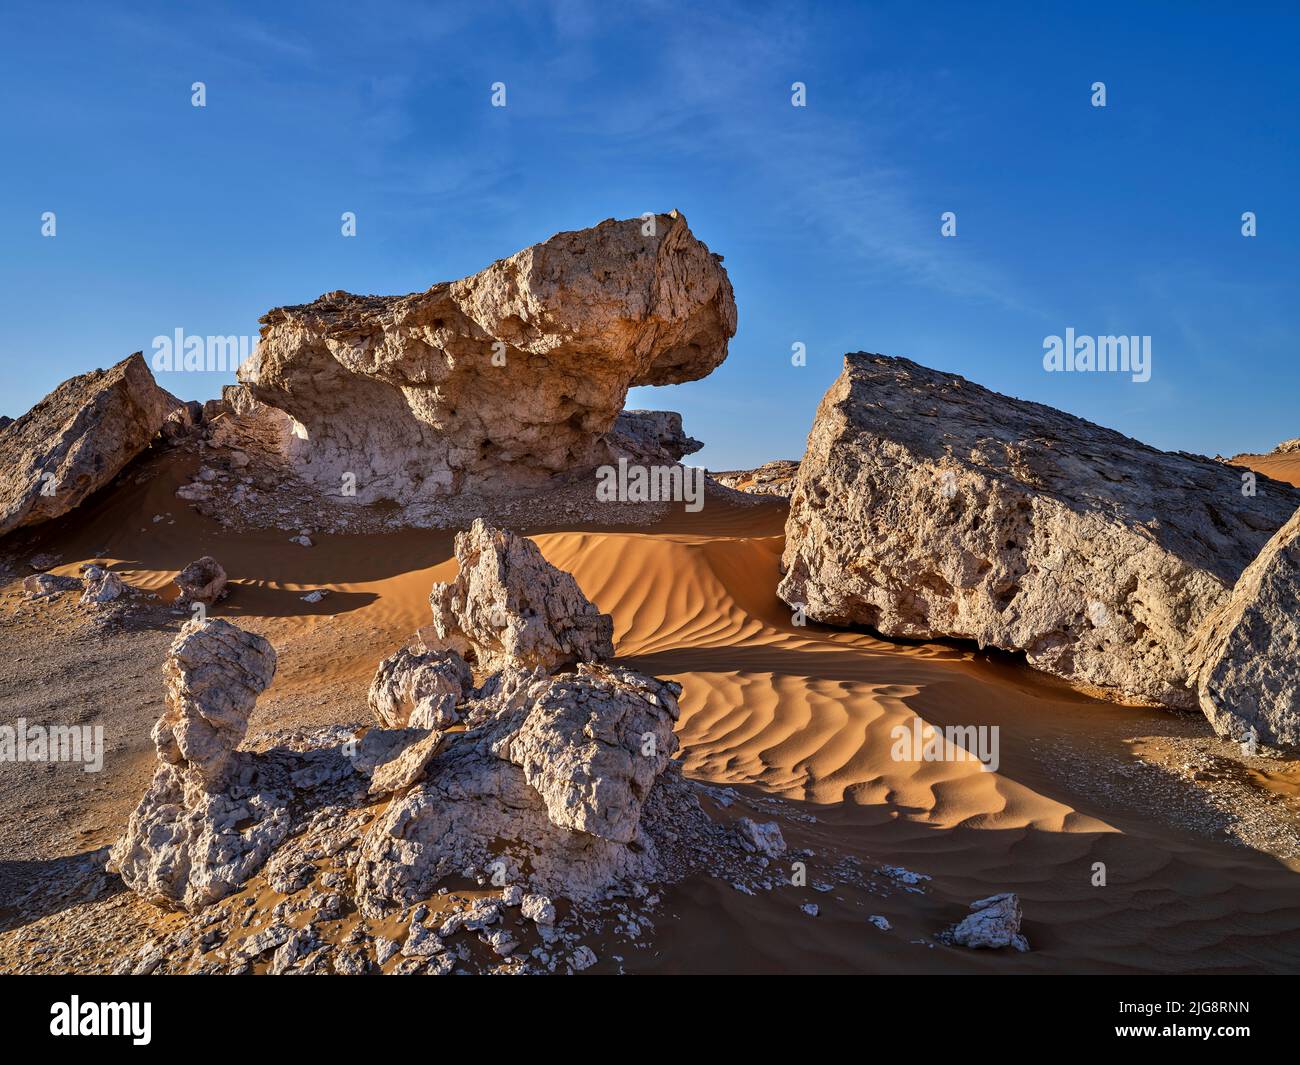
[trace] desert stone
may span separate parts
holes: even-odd
[[[137,352],[107,370],[97,370],[66,380],[24,415],[0,430],[0,534],[49,520],[72,510],[113,479],[123,467],[146,448],[181,402],[157,385],[141,353]]]
[[[612,453],[607,438],[631,386],[680,383],[706,376],[722,362],[737,324],[733,293],[721,260],[692,234],[683,216],[674,212],[647,219],[611,220],[581,231],[560,233],[468,277],[405,296],[361,296],[335,291],[307,305],[278,308],[265,315],[257,351],[240,369],[239,410],[258,402],[287,414],[284,427],[274,431],[301,476],[337,490],[351,474],[357,502],[391,499],[406,502],[466,492],[499,493],[544,484],[555,475],[604,463]]]
[[[1239,470],[1197,455],[1163,452],[1053,408],[1005,396],[904,359],[859,353],[846,356],[844,369],[818,408],[791,502],[779,596],[809,619],[833,625],[867,625],[887,636],[918,638],[954,637],[1025,654],[1030,665],[1121,700],[1190,708],[1196,705],[1187,643],[1204,619],[1227,600],[1239,575],[1300,505],[1300,490],[1259,475],[1254,496],[1243,495]]]
[[[1229,598],[1208,618],[1197,637],[1194,654],[1200,663],[1196,678],[1199,705],[1218,735],[1246,741],[1252,737],[1266,744],[1300,747],[1300,510],[1278,531],[1240,577]]]

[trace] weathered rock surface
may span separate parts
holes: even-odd
[[[479,668],[492,671],[513,667],[553,669],[576,661],[598,661],[613,656],[612,619],[601,612],[584,596],[573,577],[549,564],[533,542],[508,530],[495,529],[477,519],[470,530],[457,534],[454,551],[461,570],[453,582],[435,584],[430,597],[433,619],[434,644],[472,658]]]
[[[742,817],[737,821],[736,828],[742,845],[747,850],[773,858],[780,857],[785,851],[786,845],[778,824],[774,821],[760,824],[747,817]]]
[[[444,728],[459,721],[458,705],[474,684],[467,662],[455,651],[433,650],[419,653],[403,648],[381,662],[368,692],[368,705],[385,728]]]
[[[1201,710],[1219,735],[1241,740],[1252,735],[1265,744],[1300,747],[1300,510],[1264,546],[1259,556],[1245,569],[1227,600],[1208,617],[1198,634],[1191,655],[1200,664],[1195,679]]]
[[[1121,699],[1184,707],[1196,705],[1188,643],[1201,621],[1227,600],[1232,585],[1273,533],[1300,507],[1300,490],[1259,475],[1255,497],[1242,496],[1239,470],[1199,456],[1161,451],[1052,408],[999,395],[965,380],[900,359],[860,353],[846,356],[845,369],[820,404],[791,501],[779,595],[789,604],[804,604],[807,618],[834,625],[869,625],[887,636],[965,638],[990,647],[1024,651],[1030,665]]]
[[[724,471],[709,474],[716,482],[732,489],[758,495],[769,495],[788,498],[793,491],[800,463],[794,460],[774,460],[752,470]]]
[[[497,707],[494,713],[467,713],[466,718],[482,722],[469,732],[447,734],[423,781],[392,801],[363,838],[356,870],[357,899],[363,913],[377,917],[431,893],[441,878],[500,861],[513,874],[527,865],[530,881],[537,889],[576,898],[593,897],[615,880],[648,876],[655,863],[654,847],[641,831],[641,814],[652,787],[678,745],[671,726],[677,715],[678,686],[626,671],[582,664],[576,674],[537,680],[523,699]]]
[[[174,642],[164,668],[168,706],[151,733],[161,765],[111,853],[110,863],[131,889],[160,905],[194,910],[238,888],[265,860],[290,829],[287,806],[253,786],[250,773],[236,773],[236,748],[243,739],[257,695],[269,684],[275,668],[275,652],[264,639],[219,619],[186,623]]]
[[[208,787],[219,785],[232,754],[246,735],[247,721],[259,695],[270,683],[276,668],[276,654],[267,640],[220,619],[192,620],[185,625],[172,644],[164,669],[168,707],[153,729],[153,738],[160,760],[195,772]]]
[[[91,565],[84,568],[82,575],[84,583],[84,591],[80,600],[81,605],[99,605],[117,599],[126,588],[117,574],[97,565]]]
[[[54,596],[66,591],[83,591],[85,586],[82,579],[44,573],[37,573],[26,576],[23,581],[24,597],[31,599],[40,599]]]
[[[187,603],[202,603],[210,605],[218,601],[225,593],[227,582],[227,575],[222,566],[211,556],[203,556],[180,571],[174,581],[180,590],[180,599]]]
[[[257,351],[238,371],[249,398],[290,414],[293,431],[282,439],[302,476],[337,490],[345,474],[355,475],[356,501],[428,499],[468,491],[499,493],[546,483],[553,475],[602,463],[610,455],[606,435],[613,426],[630,386],[678,383],[706,376],[723,360],[737,323],[734,298],[722,261],[693,236],[681,214],[654,217],[652,234],[641,219],[607,221],[587,230],[561,233],[459,281],[439,283],[423,293],[390,297],[330,293],[309,305],[279,308],[266,314]]]
[[[401,749],[397,756],[376,766],[371,775],[369,793],[375,795],[391,793],[416,783],[423,775],[427,766],[438,750],[444,738],[444,733],[434,730],[425,736]]]
[[[55,518],[71,510],[113,479],[122,468],[147,447],[172,412],[184,406],[156,383],[141,353],[136,353],[107,370],[96,370],[67,380],[24,415],[0,430],[0,534]]]
[[[1277,454],[1284,454],[1300,452],[1300,437],[1284,440],[1274,448],[1272,453]]]
[[[626,410],[619,413],[608,438],[616,456],[626,457],[632,462],[649,465],[678,463],[684,456],[700,450],[705,445],[684,432],[681,415],[673,411]]]
[[[959,945],[974,949],[997,949],[1010,946],[1021,952],[1030,950],[1028,941],[1020,932],[1022,916],[1019,898],[1015,893],[1004,893],[972,902],[969,907],[973,912],[951,930],[952,941]]]

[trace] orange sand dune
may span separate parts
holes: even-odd
[[[1245,454],[1234,457],[1231,461],[1247,467],[1277,480],[1300,486],[1300,451],[1290,453],[1259,455]]]

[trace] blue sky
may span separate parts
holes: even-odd
[[[719,469],[801,454],[816,404],[850,350],[895,353],[1112,426],[1158,446],[1210,453],[1263,450],[1300,433],[1300,153],[1298,149],[1300,6],[1171,4],[903,4],[529,3],[399,4],[6,5],[0,52],[0,137],[7,159],[0,171],[0,412],[16,417],[64,378],[148,347],[156,334],[255,334],[261,313],[336,289],[395,294],[467,274],[557,231],[677,207],[729,268],[741,319],[727,362],[705,381],[632,392],[628,405],[675,409],[707,447],[693,460]],[[1043,339],[1070,327],[1082,334],[1151,335],[1152,379],[1043,372]],[[186,399],[214,396],[227,376],[163,373],[161,383]],[[341,212],[357,213],[358,237],[340,236]],[[942,212],[957,213],[957,237],[940,237]],[[1256,212],[1259,236],[1241,236],[1242,212]],[[792,82],[807,83],[807,107],[791,107]],[[489,106],[495,81],[507,84],[507,108]],[[207,107],[191,107],[192,82],[207,84]],[[1107,107],[1091,106],[1092,82],[1106,82]],[[44,211],[57,213],[57,237],[41,237]],[[790,365],[793,343],[806,344],[807,366]]]

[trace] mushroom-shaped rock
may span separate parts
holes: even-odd
[[[266,314],[257,351],[238,371],[247,398],[288,413],[292,429],[280,439],[300,475],[337,489],[344,474],[353,474],[357,502],[391,499],[406,502],[469,491],[493,494],[544,484],[556,474],[604,463],[611,455],[605,437],[614,425],[630,386],[677,383],[705,377],[723,361],[736,326],[735,299],[720,258],[694,237],[680,213],[608,222],[588,229],[558,234],[468,277],[405,296],[358,296],[334,291],[307,305],[279,308]]]
[[[268,641],[219,618],[201,621],[196,618],[186,624],[173,642],[163,670],[167,687],[167,708],[154,727],[152,735],[161,761],[194,771],[210,786],[219,784],[226,765],[246,733],[248,718],[261,692],[269,685],[276,669],[276,655]]]
[[[160,764],[151,783],[111,851],[108,868],[118,871],[129,888],[158,905],[195,910],[235,890],[260,866],[289,831],[290,817],[285,806],[235,780],[231,768],[258,695],[269,684],[275,669],[276,656],[268,641],[220,619],[190,620],[172,644],[164,669],[168,706],[152,732]]]

